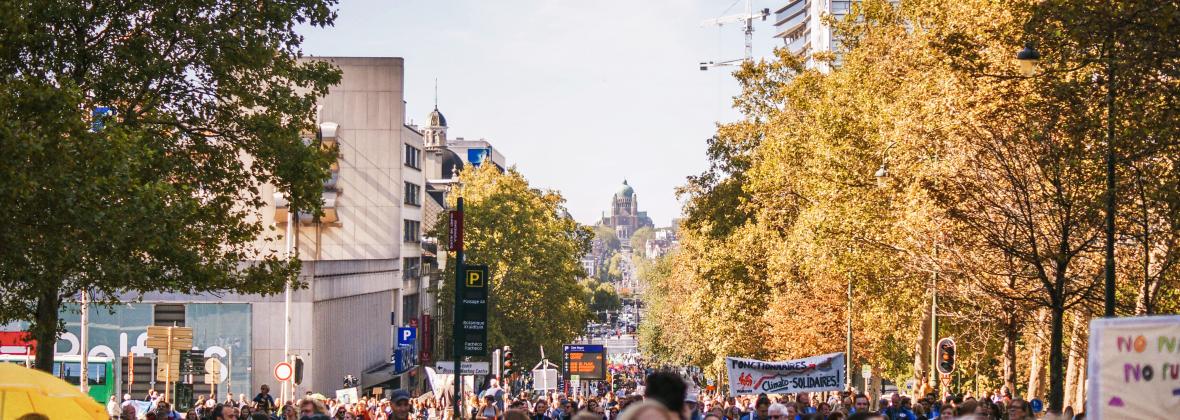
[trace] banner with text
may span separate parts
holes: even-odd
[[[774,394],[786,394],[806,392],[836,391],[843,389],[844,383],[845,362],[843,353],[833,353],[800,359],[784,361],[765,361],[727,357],[726,362],[731,396],[752,395],[761,393]]]
[[[1159,316],[1128,318],[1096,318],[1090,322],[1090,342],[1088,358],[1088,387],[1090,394],[1087,404],[1087,417],[1107,419],[1175,418],[1176,413],[1180,413],[1180,316]]]

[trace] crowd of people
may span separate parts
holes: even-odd
[[[875,402],[866,395],[841,392],[814,394],[728,396],[692,392],[687,382],[677,372],[655,372],[625,388],[594,395],[568,395],[559,392],[535,394],[529,392],[511,393],[494,381],[481,393],[466,397],[462,418],[478,420],[929,420],[933,419],[1000,420],[1023,420],[1036,418],[1029,402],[998,391],[977,398],[971,395],[951,396],[941,399],[932,394],[917,399],[893,393]],[[146,401],[136,402],[127,397],[121,407],[112,400],[108,408],[113,419],[184,420],[457,420],[445,396],[427,395],[415,398],[403,390],[394,391],[388,398],[361,397],[356,401],[339,401],[310,393],[297,400],[279,403],[270,395],[268,386],[263,385],[257,395],[249,401],[243,393],[236,399],[227,394],[223,401],[202,396],[186,414],[177,412],[155,392],[150,393]],[[1065,413],[1044,418],[1068,420],[1084,419],[1084,414],[1075,415],[1068,408]]]
[[[227,394],[224,400],[203,396],[198,397],[192,409],[182,413],[174,410],[171,404],[155,391],[149,391],[146,400],[133,400],[130,395],[125,395],[123,404],[116,403],[113,396],[107,407],[111,419],[124,420],[323,420],[337,419],[358,420],[409,420],[416,400],[403,390],[394,391],[390,397],[383,399],[363,397],[354,402],[344,402],[309,393],[297,400],[277,404],[267,385],[262,385],[258,394],[249,401],[243,393],[235,400],[232,394]]]

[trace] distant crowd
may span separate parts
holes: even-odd
[[[998,390],[978,398],[968,395],[937,398],[932,393],[916,400],[894,393],[876,401],[863,394],[839,392],[817,394],[763,395],[737,397],[689,392],[689,386],[678,373],[656,371],[629,388],[595,396],[524,392],[514,395],[494,381],[481,393],[465,395],[463,419],[486,420],[933,420],[1024,420],[1036,418],[1029,402]],[[222,401],[201,396],[194,408],[184,413],[176,412],[158,393],[152,392],[141,402],[126,396],[121,406],[112,398],[107,409],[112,419],[182,420],[457,420],[447,395],[423,395],[416,398],[403,390],[394,391],[388,398],[361,397],[355,402],[337,400],[310,393],[297,400],[278,404],[264,384],[251,400],[241,393],[236,400],[228,393]],[[1044,418],[1068,420],[1084,419],[1084,415],[1068,411],[1063,414]]]

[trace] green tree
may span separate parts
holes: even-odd
[[[600,241],[603,245],[605,250],[609,252],[619,251],[621,244],[616,233],[612,228],[600,225],[594,227],[595,240]]]
[[[564,200],[558,192],[534,189],[514,167],[503,173],[490,164],[477,168],[469,166],[459,173],[465,205],[464,223],[467,264],[486,264],[490,270],[489,347],[494,348],[510,345],[522,360],[539,360],[541,345],[554,353],[560,346],[579,335],[591,318],[588,306],[590,298],[579,281],[585,274],[579,260],[589,249],[592,232],[569,217],[563,208]],[[454,283],[448,280],[439,293],[444,327],[439,329],[443,337],[450,337],[451,324],[445,320],[452,319]],[[433,233],[444,244],[449,220],[441,217]],[[454,264],[447,264],[445,279],[454,279]]]
[[[271,199],[260,194],[262,184],[272,184],[289,193],[294,207],[317,212],[331,152],[303,142],[299,133],[314,129],[314,101],[340,80],[339,71],[325,62],[299,61],[301,40],[295,25],[329,26],[334,21],[333,0],[295,0],[278,3],[247,3],[229,0],[108,2],[14,0],[0,6],[0,209],[5,227],[0,233],[0,322],[30,320],[32,336],[39,341],[36,367],[48,371],[53,364],[53,344],[61,327],[58,309],[82,290],[89,290],[97,303],[114,304],[127,297],[150,291],[274,293],[296,278],[299,262],[255,247],[253,242],[264,233],[264,220],[257,212]],[[111,115],[93,116],[98,107],[110,107]]]
[[[624,266],[627,262],[621,253],[615,253],[608,259],[608,269],[607,267],[608,279],[611,281],[617,281],[622,279],[623,275]]]
[[[582,282],[584,290],[588,297],[588,306],[591,312],[614,312],[620,309],[622,304],[620,296],[611,284],[597,281],[592,279],[587,279]]]
[[[646,242],[655,237],[655,231],[650,227],[644,227],[635,231],[629,240],[630,247],[636,255],[641,257],[646,256]]]

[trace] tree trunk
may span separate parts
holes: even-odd
[[[1075,388],[1075,394],[1072,396],[1073,400],[1074,413],[1085,412],[1085,407],[1087,383],[1087,367],[1085,354],[1085,349],[1083,348],[1082,357],[1079,358],[1079,363],[1077,385]]]
[[[1071,328],[1071,334],[1064,387],[1065,404],[1071,406],[1073,397],[1076,393],[1077,380],[1078,376],[1078,362],[1080,337],[1082,333],[1082,327],[1081,323],[1082,317],[1079,313],[1073,320]],[[1078,412],[1076,406],[1074,412]]]
[[[1004,325],[1004,339],[1002,357],[1003,383],[1010,395],[1016,396],[1016,386],[1017,378],[1016,359],[1017,355],[1016,348],[1020,335],[1019,324],[1016,312],[1013,310],[1008,312],[1008,316]]]
[[[1064,394],[1063,389],[1064,375],[1063,340],[1064,307],[1057,301],[1051,311],[1051,326],[1048,389],[1048,413],[1062,413]]]
[[[1150,270],[1152,263],[1151,240],[1151,224],[1146,193],[1142,177],[1142,172],[1136,168],[1136,186],[1139,192],[1140,216],[1140,226],[1142,230],[1141,244],[1143,253],[1141,263],[1141,280],[1136,301],[1135,315],[1140,316],[1150,315],[1154,313],[1154,292],[1153,281]],[[1160,279],[1156,279],[1154,283],[1158,283]]]
[[[929,352],[930,348],[930,320],[931,322],[929,307],[922,310],[923,317],[920,326],[920,333],[917,338],[914,348],[914,361],[913,366],[915,378],[922,383],[928,383],[928,379],[927,375],[932,371],[929,368],[929,362],[931,359]]]
[[[1029,379],[1026,400],[1030,400],[1041,396],[1041,377],[1043,369],[1042,363],[1040,357],[1043,350],[1043,341],[1040,331],[1043,326],[1046,315],[1046,311],[1043,309],[1038,312],[1034,327],[1033,344],[1030,353],[1030,364]]]
[[[43,292],[38,299],[36,310],[36,318],[30,326],[30,335],[37,341],[34,368],[51,373],[54,360],[55,347],[58,333],[60,299],[58,298],[56,289],[51,289]]]

